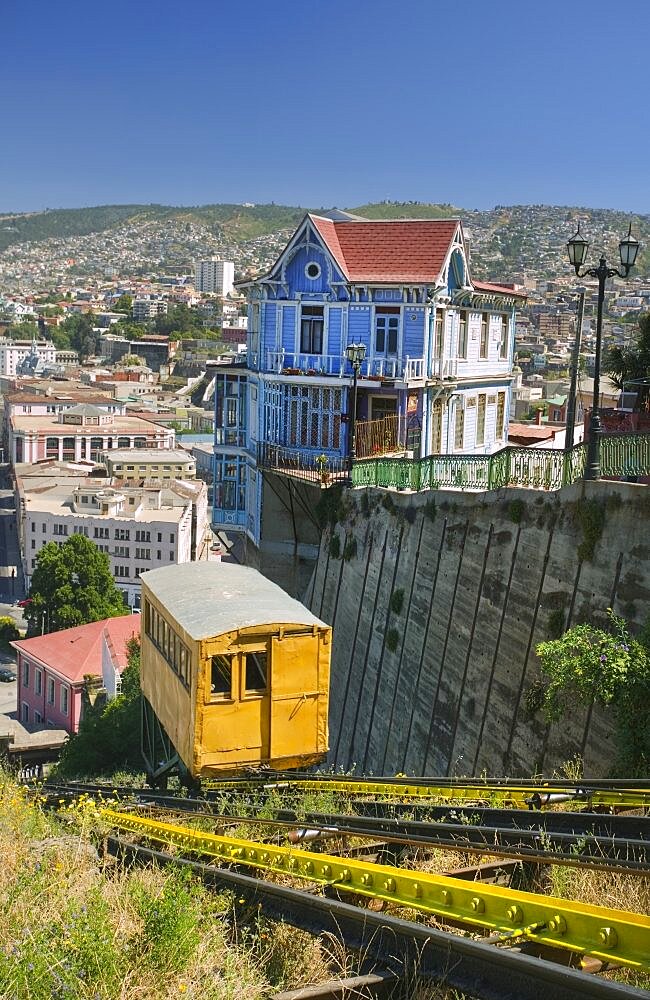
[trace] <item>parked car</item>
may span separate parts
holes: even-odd
[[[32,603],[32,599],[30,598],[26,598],[17,602],[17,607],[22,608],[24,608],[28,606]]]
[[[0,668],[0,681],[5,682],[10,682],[16,680],[16,674],[11,670],[7,668]]]

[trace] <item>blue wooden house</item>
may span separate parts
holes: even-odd
[[[473,281],[460,219],[375,221],[328,218],[307,214],[268,274],[240,283],[249,300],[247,365],[219,371],[216,386],[214,524],[246,530],[256,542],[259,537],[262,469],[303,473],[311,469],[335,476],[350,454],[353,372],[344,355],[347,344],[364,344],[365,357],[358,373],[356,416],[356,459],[385,454],[419,456],[453,453],[486,454],[506,445],[512,375],[515,306],[524,297],[511,286]]]

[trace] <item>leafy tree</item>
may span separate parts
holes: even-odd
[[[144,361],[140,356],[133,354],[126,354],[120,359],[120,363],[125,366],[144,366]]]
[[[650,623],[635,638],[630,635],[626,622],[608,609],[608,624],[604,629],[586,623],[576,626],[559,638],[539,644],[536,651],[541,660],[545,681],[541,693],[541,706],[548,721],[559,721],[577,700],[587,705],[594,702],[603,706],[611,706],[615,713],[619,756],[616,765],[621,775],[646,776],[650,767]]]
[[[96,336],[94,332],[94,318],[92,314],[73,313],[61,324],[59,330],[66,334],[69,339],[70,346],[77,351],[81,361],[95,353]]]
[[[203,329],[203,323],[201,315],[195,310],[191,309],[186,305],[182,303],[169,308],[167,315],[162,316],[158,316],[154,322],[154,329],[156,333],[168,335],[191,331],[195,332]]]
[[[113,304],[112,311],[119,312],[124,312],[130,316],[132,313],[132,296],[127,293],[123,293]]]
[[[111,574],[108,556],[100,551],[94,543],[81,534],[75,534],[66,540],[60,548],[55,542],[46,543],[37,554],[30,592],[31,602],[24,611],[28,626],[27,637],[46,632],[52,632],[124,614],[128,611],[121,592],[117,587]]]
[[[86,698],[78,733],[71,736],[64,746],[56,771],[58,777],[85,777],[114,771],[123,768],[143,770],[140,749],[140,644],[138,638],[134,637],[127,642],[128,664],[121,677],[121,693],[109,702],[100,695],[93,705]],[[137,626],[137,616],[134,620]]]
[[[604,370],[619,389],[623,389],[626,383],[645,379],[650,381],[650,312],[644,314],[639,318],[637,335],[635,341],[627,346],[621,347],[615,346],[609,349],[604,359],[603,366]],[[640,404],[646,405],[650,394],[650,384],[642,385],[627,386],[629,391],[638,391]]]

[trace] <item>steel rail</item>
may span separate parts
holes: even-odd
[[[358,779],[345,776],[312,776],[296,777],[287,775],[280,777],[211,779],[203,782],[202,791],[208,798],[223,793],[255,792],[267,794],[275,790],[286,793],[308,791],[335,791],[348,795],[369,795],[413,799],[436,799],[459,805],[464,802],[486,803],[523,809],[542,807],[568,801],[585,802],[592,807],[639,808],[650,809],[650,787],[628,787],[624,784],[556,783],[551,784],[499,781],[483,782],[479,780],[459,781],[447,779],[396,778]],[[125,788],[108,784],[68,782],[65,787],[97,793],[126,792]]]
[[[542,831],[546,833],[571,833],[578,837],[597,837],[646,840],[650,850],[650,816],[629,815],[625,814],[563,811],[539,811],[508,809],[494,809],[476,805],[435,805],[427,803],[372,801],[359,800],[351,804],[356,816],[372,819],[398,819],[405,816],[410,820],[437,823],[460,823],[465,825],[526,831]],[[78,783],[59,783],[47,782],[42,787],[43,791],[58,794],[78,795],[82,792],[122,799],[133,798],[187,811],[214,805],[220,799],[212,794],[206,798],[193,798],[141,787]],[[302,813],[284,809],[286,817],[297,823],[301,821]]]
[[[110,809],[100,809],[100,814],[110,826],[191,852],[327,885],[337,886],[339,890],[374,897],[481,928],[488,928],[509,940],[516,938],[592,956],[600,961],[650,969],[650,917],[639,914],[528,893],[492,885],[477,886],[449,877],[373,864],[355,859],[315,853],[292,847],[272,846],[253,841],[215,835]]]
[[[199,816],[208,816],[216,822],[231,826],[242,824],[278,827],[298,827],[296,843],[303,843],[307,840],[300,835],[306,827],[316,840],[319,834],[329,837],[350,835],[371,840],[381,838],[387,842],[417,847],[444,847],[473,854],[505,857],[538,864],[551,864],[624,874],[650,874],[650,841],[643,839],[620,838],[549,831],[543,826],[533,829],[518,829],[449,822],[436,823],[338,814],[304,813],[300,817],[290,810],[278,810],[273,817],[260,818],[252,814],[221,813],[207,808],[202,800],[174,798],[169,797],[165,801],[142,798],[141,802],[167,813],[171,811]]]
[[[398,976],[432,980],[484,1000],[538,1000],[541,995],[558,1000],[637,1000],[650,994],[622,983],[604,979],[509,948],[503,948],[427,926],[358,907],[348,903],[256,878],[228,868],[219,868],[134,844],[111,835],[106,844],[110,852],[134,861],[176,866],[190,871],[213,889],[229,888],[248,904],[268,916],[315,933],[328,933],[343,941],[348,948],[359,952],[385,969],[389,963]]]
[[[605,806],[621,808],[650,808],[650,789],[596,788],[567,783],[561,786],[555,786],[485,783],[425,784],[416,779],[409,781],[402,779],[354,779],[335,777],[324,779],[319,778],[277,779],[258,781],[241,779],[209,781],[205,783],[206,791],[213,794],[223,791],[314,791],[335,791],[349,795],[367,795],[419,799],[435,799],[454,803],[473,801],[512,806],[518,808],[539,808],[562,801],[586,801],[592,806]]]

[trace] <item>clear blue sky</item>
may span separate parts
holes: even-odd
[[[220,201],[352,206],[383,199],[447,202],[466,208],[521,203],[575,204],[650,213],[650,5],[648,1],[572,3],[568,0],[275,0],[192,0],[4,0],[0,6],[0,125],[0,211],[132,202],[195,204]]]

